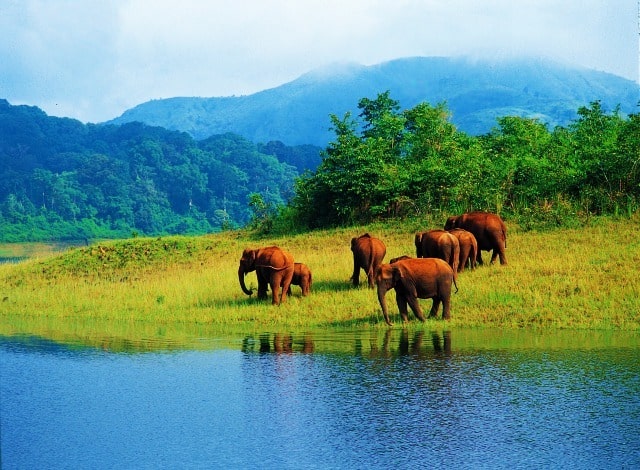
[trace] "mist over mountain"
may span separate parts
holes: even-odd
[[[371,66],[352,64],[336,64],[310,72],[289,83],[247,96],[221,97],[179,97],[148,101],[128,110],[108,123],[117,124],[138,121],[151,125],[187,132],[199,140],[217,134],[231,132],[257,143],[280,141],[288,145],[310,144],[324,146],[335,137],[330,128],[330,113],[341,117],[348,111],[357,116],[360,98],[375,98],[378,94],[389,90],[392,98],[398,101],[404,110],[423,102],[435,104],[445,101],[452,114],[452,122],[461,130],[473,135],[487,134],[496,123],[496,118],[504,116],[535,117],[553,127],[566,124],[575,119],[578,108],[598,99],[604,108],[612,110],[619,105],[623,113],[636,112],[640,96],[640,86],[635,82],[607,73],[564,65],[549,60],[535,59],[499,60],[495,61],[437,57],[414,57],[399,59]]]

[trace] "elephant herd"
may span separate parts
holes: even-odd
[[[389,289],[396,290],[396,300],[403,322],[408,322],[408,305],[420,321],[426,320],[417,299],[433,298],[433,304],[428,317],[435,317],[441,302],[443,306],[443,319],[450,319],[450,299],[452,286],[457,287],[457,274],[465,269],[467,265],[472,269],[483,263],[481,251],[492,251],[491,264],[499,257],[501,265],[507,264],[506,253],[506,227],[502,219],[496,214],[476,211],[448,218],[443,230],[435,229],[415,234],[416,258],[405,256],[391,259],[389,264],[382,264],[387,250],[383,241],[367,233],[351,240],[351,250],[353,254],[353,273],[351,280],[354,286],[358,286],[360,269],[364,270],[370,289],[377,285],[377,294],[386,324],[391,325],[385,297]],[[249,272],[256,271],[258,282],[258,298],[266,299],[269,286],[272,292],[272,304],[277,305],[285,301],[291,285],[299,285],[302,289],[302,295],[309,295],[313,278],[310,269],[304,263],[295,263],[292,255],[275,246],[256,249],[245,249],[240,260],[238,275],[241,288],[245,294],[252,295],[253,291],[246,288],[244,277]]]

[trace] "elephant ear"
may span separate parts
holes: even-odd
[[[403,287],[408,296],[417,297],[417,292],[415,284],[413,277],[403,265],[396,266],[396,268],[394,271],[394,285],[400,283]]]

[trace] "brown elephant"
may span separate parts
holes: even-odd
[[[294,273],[291,281],[291,285],[296,285],[301,287],[302,292],[302,296],[307,296],[310,292],[312,284],[312,272],[306,264],[296,262],[294,265]],[[291,295],[291,288],[290,286],[286,295]]]
[[[354,286],[359,286],[359,272],[362,268],[367,275],[369,288],[374,288],[374,283],[375,273],[377,269],[381,264],[386,254],[386,246],[380,239],[373,237],[367,233],[358,237],[351,238],[351,250],[353,253],[353,259],[354,263],[353,274],[351,278]]]
[[[294,260],[292,255],[276,246],[270,246],[258,249],[245,249],[240,260],[238,274],[240,285],[244,293],[248,295],[252,295],[253,291],[248,289],[245,284],[244,277],[247,273],[255,270],[257,275],[258,283],[258,299],[265,299],[267,296],[267,290],[270,285],[272,292],[272,304],[277,305],[286,300],[286,296],[294,273]],[[282,286],[282,293],[278,292]]]
[[[406,255],[401,255],[401,256],[394,258],[390,259],[389,263],[392,264],[398,261],[405,259],[412,259],[410,256]]]
[[[444,260],[450,265],[454,272],[454,276],[457,276],[458,267],[460,255],[460,247],[458,239],[450,233],[444,230],[437,229],[415,234],[416,256],[419,258],[439,258]]]
[[[445,224],[445,230],[449,230],[455,228],[461,228],[470,232],[475,236],[478,245],[477,260],[478,264],[483,264],[481,253],[482,250],[489,251],[493,250],[491,261],[492,265],[499,255],[501,265],[507,265],[507,260],[505,252],[506,248],[507,233],[507,229],[504,222],[498,215],[486,212],[477,211],[455,216],[449,217]]]
[[[459,228],[447,230],[458,239],[460,247],[460,254],[458,268],[458,272],[463,272],[468,262],[470,269],[476,269],[476,261],[478,250],[478,245],[475,236],[469,231]]]
[[[410,258],[408,259],[401,259],[392,264],[382,264],[376,274],[376,278],[378,298],[386,324],[391,326],[385,296],[388,290],[392,288],[396,290],[396,300],[403,322],[408,322],[408,314],[407,305],[409,305],[417,318],[421,321],[426,321],[419,303],[418,298],[426,299],[432,297],[433,303],[429,317],[436,317],[441,302],[443,306],[442,319],[450,319],[450,300],[452,285],[456,285],[453,270],[445,261],[437,258]]]

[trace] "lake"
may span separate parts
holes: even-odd
[[[179,343],[158,337],[134,341],[110,338],[56,341],[39,336],[21,335],[0,336],[0,452],[2,469],[101,468],[427,468],[640,468],[640,338],[638,332],[456,330],[430,331],[413,328],[406,330],[325,331],[290,334],[263,333],[250,335],[193,338]]]

